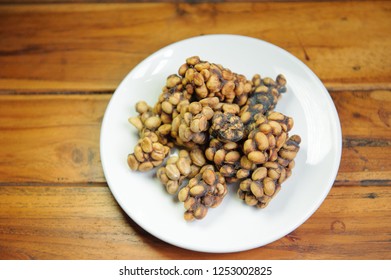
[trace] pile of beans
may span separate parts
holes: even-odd
[[[291,175],[295,157],[300,148],[301,137],[297,135],[288,135],[293,126],[293,119],[274,110],[278,101],[286,90],[286,78],[281,74],[274,80],[269,77],[262,78],[258,73],[249,81],[244,75],[235,73],[219,64],[202,61],[197,55],[187,59],[183,65],[179,67],[178,73],[168,76],[157,103],[152,107],[142,100],[135,105],[138,115],[128,119],[138,130],[139,140],[132,153],[128,155],[128,165],[132,170],[147,171],[157,167],[157,176],[169,194],[176,195],[185,208],[184,218],[189,221],[204,218],[209,208],[217,207],[227,193],[227,183],[239,182],[229,187],[237,187],[238,197],[248,205],[264,208],[281,188],[281,184]],[[170,156],[170,152],[175,148],[180,149],[177,153]]]

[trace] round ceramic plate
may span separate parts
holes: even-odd
[[[234,35],[205,35],[178,42],[161,49],[144,60],[127,75],[113,95],[105,113],[101,131],[101,158],[105,176],[109,186],[116,200],[123,209],[134,221],[151,234],[168,243],[191,250],[207,252],[235,252],[259,247],[279,239],[297,228],[313,214],[326,197],[335,179],[339,166],[341,154],[341,133],[338,115],[328,92],[314,73],[299,60],[284,50],[269,43],[257,39]],[[301,148],[296,158],[296,165],[290,178],[283,183],[281,190],[265,209],[257,209],[246,205],[236,197],[236,187],[232,187],[220,206],[210,210],[204,219],[186,223],[183,217],[184,207],[174,196],[170,196],[155,177],[155,171],[144,173],[130,171],[127,162],[127,155],[132,152],[138,138],[136,129],[128,123],[128,117],[136,115],[134,106],[137,101],[144,100],[151,105],[155,104],[167,77],[177,71],[187,58],[196,54],[203,60],[220,64],[234,72],[244,74],[250,80],[255,73],[274,78],[281,73],[285,75],[288,84],[287,91],[278,103],[276,110],[294,118],[295,125],[289,135],[298,134],[302,137]]]

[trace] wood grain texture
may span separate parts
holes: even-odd
[[[339,115],[342,129],[343,139],[343,147],[341,164],[337,178],[337,184],[368,184],[391,185],[391,164],[388,158],[391,153],[391,92],[387,91],[373,91],[371,92],[340,92],[331,94]]]
[[[229,33],[245,35],[265,40],[286,49],[304,62],[319,76],[329,89],[335,90],[348,89],[390,89],[391,54],[388,49],[391,44],[391,37],[387,35],[391,27],[391,2],[387,1],[349,2],[245,3],[202,3],[198,4],[178,3],[89,4],[68,5],[64,4],[52,5],[0,5],[0,65],[0,88],[1,92],[48,90],[113,90],[127,73],[144,58],[166,45],[187,38],[204,34]]]
[[[4,95],[0,97],[0,182],[55,182],[59,183],[80,182],[103,182],[104,178],[101,166],[99,152],[99,145],[100,129],[103,115],[111,95],[81,95]]]
[[[100,161],[99,144],[100,128],[104,113],[111,96],[110,94],[77,94],[43,95],[35,94],[33,95],[0,95],[0,184],[15,183],[66,183],[105,182],[105,180]],[[331,94],[339,113],[343,134],[343,145],[342,159],[336,183],[340,185],[377,185],[391,185],[391,165],[389,158],[391,151],[391,110],[391,91],[375,91],[371,92],[336,92]],[[130,125],[128,131],[133,131]]]
[[[199,253],[177,248],[157,239],[144,231],[122,212],[111,195],[109,189],[104,186],[83,186],[65,187],[37,186],[33,187],[3,186],[0,190],[0,259],[239,259],[379,259],[389,259],[391,255],[391,245],[390,240],[391,226],[388,222],[391,218],[391,188],[370,186],[366,187],[353,186],[333,188],[323,204],[310,219],[293,232],[281,239],[263,247],[239,253],[221,254],[211,254]]]
[[[391,259],[391,162],[391,43],[391,1],[211,1],[223,3],[205,3],[201,1],[155,1],[117,0],[124,3],[101,3],[97,0],[74,0],[70,5],[61,0],[0,0],[0,259]],[[281,239],[263,247],[239,253],[223,254],[207,254],[185,250],[168,244],[152,236],[133,221],[121,210],[107,186],[100,162],[99,139],[102,119],[112,93],[126,74],[143,59],[164,46],[189,37],[216,33],[240,34],[266,40],[291,52],[312,69],[326,85],[336,106],[342,126],[343,146],[341,165],[334,185],[323,204],[303,225]]]

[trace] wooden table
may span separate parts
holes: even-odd
[[[182,3],[93,3],[98,1],[88,0],[67,4],[54,0],[18,0],[14,2],[1,0],[0,9],[0,259],[391,259],[391,2],[382,1],[332,2],[316,1],[268,2]],[[222,254],[208,254],[189,251],[162,242],[142,229],[123,212],[114,199],[108,187],[102,170],[99,151],[99,136],[102,117],[113,92],[125,75],[144,58],[166,45],[193,36],[214,33],[230,33],[250,36],[268,41],[289,51],[310,67],[321,79],[329,91],[339,113],[343,134],[343,150],[341,166],[333,187],[321,207],[300,227],[283,238],[264,247],[238,253]]]

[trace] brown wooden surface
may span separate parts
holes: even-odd
[[[19,259],[61,259],[65,257],[75,259],[83,258],[96,259],[269,259],[339,259],[390,258],[389,224],[384,221],[390,219],[391,203],[391,188],[354,186],[333,188],[326,200],[314,215],[303,225],[285,237],[264,247],[239,253],[221,254],[212,254],[193,252],[169,245],[148,234],[125,215],[117,205],[109,190],[104,185],[76,186],[20,186],[0,187],[0,230],[1,238],[0,249],[2,258]]]
[[[168,3],[93,4],[68,4],[0,5],[0,259],[391,259],[391,249],[391,101],[391,2],[376,1],[342,2],[305,2],[267,3],[176,4]],[[339,113],[343,135],[343,149],[341,165],[334,186],[325,201],[310,219],[292,233],[264,247],[234,254],[207,254],[188,251],[162,242],[140,228],[119,207],[109,191],[101,166],[99,151],[99,133],[104,112],[113,91],[124,76],[143,59],[165,45],[192,36],[213,33],[233,33],[256,37],[278,45],[291,52],[305,63],[322,79],[329,91]]]
[[[391,89],[389,74],[391,55],[389,48],[391,44],[390,28],[391,24],[390,2],[335,2],[331,4],[326,2],[265,3],[179,4],[155,3],[93,5],[89,4],[67,5],[8,5],[0,6],[0,34],[1,38],[0,53],[0,87],[1,91],[29,90],[33,91],[46,90],[113,90],[132,67],[150,54],[164,46],[182,39],[203,34],[220,33],[235,33],[260,38],[284,48],[305,62],[322,80],[329,89]]]

